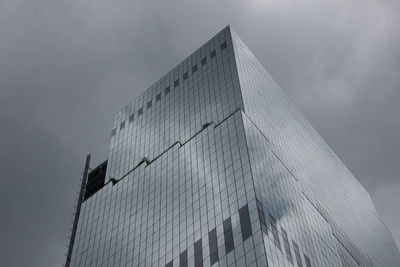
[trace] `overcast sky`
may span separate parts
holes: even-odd
[[[66,246],[70,232],[73,209],[86,154],[92,153],[92,168],[106,159],[113,115],[229,23],[327,142],[369,192],[382,219],[391,231],[399,247],[400,241],[400,117],[400,1],[338,0],[329,2],[320,0],[266,1],[257,0],[235,1],[203,1],[65,0],[0,0],[0,217],[0,258],[3,266],[60,266],[65,260]]]

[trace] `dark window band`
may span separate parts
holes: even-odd
[[[289,243],[287,233],[283,228],[281,228],[284,244],[285,249],[287,258],[289,261],[289,262],[293,263],[293,261],[291,252]]]
[[[260,221],[261,227],[262,232],[264,232],[267,236],[268,234],[266,223],[265,215],[263,206],[261,202],[257,199],[256,200],[258,213]]]
[[[218,249],[217,237],[216,228],[213,229],[213,230],[209,232],[208,236],[209,240],[210,263],[211,265],[215,263],[219,260]]]
[[[187,250],[183,251],[180,255],[179,260],[179,266],[182,267],[187,267],[188,265],[188,263]]]
[[[226,252],[227,254],[234,249],[233,233],[232,230],[231,219],[229,216],[223,223],[224,234],[225,246]]]
[[[199,240],[195,242],[194,247],[194,253],[195,267],[203,267],[203,258],[202,245],[202,241],[200,238]]]
[[[301,260],[301,256],[299,250],[299,248],[295,241],[293,241],[293,246],[295,253],[297,263],[299,267],[303,267],[303,265]]]
[[[248,206],[246,203],[246,205],[239,209],[239,214],[241,227],[242,237],[243,241],[247,240],[248,238],[252,236],[252,231],[250,218],[249,213]]]
[[[270,214],[269,214],[271,226],[273,236],[275,245],[280,249],[281,249],[279,237],[275,218]]]

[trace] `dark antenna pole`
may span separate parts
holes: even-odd
[[[85,190],[86,183],[91,155],[89,154],[88,153],[86,160],[83,176],[80,190],[79,197],[76,209],[73,227],[69,244],[67,256],[65,266],[68,267],[70,266],[70,264],[75,237],[80,213],[81,205],[82,203]]]

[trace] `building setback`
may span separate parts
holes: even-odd
[[[67,264],[71,266],[303,266],[399,266],[399,252],[389,231],[380,220],[369,195],[309,123],[296,108],[238,36],[228,26],[120,111],[114,118],[111,136],[108,160],[89,173],[82,198]]]

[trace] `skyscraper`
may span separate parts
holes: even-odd
[[[120,111],[114,118],[111,136],[108,160],[90,172],[86,180],[85,174],[67,264],[73,266],[311,266],[399,266],[399,253],[389,231],[380,220],[369,195],[288,98],[241,40],[228,26]]]

